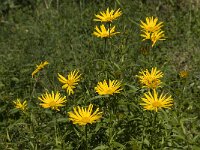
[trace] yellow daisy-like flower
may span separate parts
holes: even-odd
[[[144,30],[150,32],[154,32],[158,30],[160,30],[163,25],[163,22],[161,22],[157,24],[158,20],[157,16],[154,20],[154,17],[153,16],[151,17],[146,17],[146,23],[144,23],[144,22],[140,20],[141,24],[140,27],[142,28],[143,32]]]
[[[187,78],[189,74],[188,71],[184,70],[183,70],[179,72],[179,76],[182,78]]]
[[[153,95],[150,91],[147,93],[145,93],[143,98],[142,99],[143,102],[139,104],[143,106],[145,110],[153,110],[157,112],[159,108],[160,109],[165,108],[171,109],[170,108],[173,104],[172,105],[173,101],[173,100],[170,95],[168,98],[167,95],[165,95],[162,93],[159,97],[158,94],[154,88],[153,93]]]
[[[152,33],[147,31],[143,31],[143,35],[142,33],[141,36],[144,37],[143,42],[144,40],[148,40],[148,39],[152,41],[152,48],[158,40],[165,40],[165,38],[164,31],[159,30],[157,31],[156,31]]]
[[[151,40],[151,32],[145,31],[142,32],[144,33],[139,36],[142,36],[144,39],[141,41],[150,40]]]
[[[150,73],[147,69],[143,71],[140,71],[139,74],[141,74],[137,76],[140,80],[141,84],[145,85],[142,87],[145,87],[153,89],[160,87],[161,82],[160,79],[161,78],[163,77],[163,73],[155,67],[156,68],[152,68]]]
[[[152,48],[158,40],[165,40],[165,38],[164,31],[158,30],[159,31],[154,31],[156,32],[152,33],[151,37],[152,45]]]
[[[51,108],[51,109],[59,111],[58,107],[60,107],[64,106],[63,102],[64,104],[67,100],[66,101],[66,96],[62,97],[59,92],[54,93],[53,90],[51,94],[47,92],[40,97],[38,97],[39,100],[43,102],[44,103],[39,104],[44,108]]]
[[[117,10],[116,11],[114,10],[109,11],[109,8],[106,8],[108,9],[104,12],[100,12],[100,14],[94,16],[99,19],[94,19],[94,21],[108,22],[112,22],[113,20],[117,20],[115,19],[122,15],[122,11],[121,13],[120,8]]]
[[[120,82],[117,80],[109,80],[109,81],[108,85],[105,79],[103,82],[98,82],[98,84],[95,88],[96,92],[100,95],[113,95],[115,93],[120,93],[121,89],[122,90],[121,86],[121,82]]]
[[[88,107],[88,109],[81,107],[82,108],[78,107],[80,106],[76,107],[73,108],[74,112],[68,112],[69,115],[69,119],[73,122],[73,124],[85,125],[89,123],[91,124],[94,123],[102,117],[102,112],[99,112],[99,108],[95,109],[97,110],[92,113],[93,106],[91,103]]]
[[[115,26],[111,27],[110,28],[110,32],[109,29],[107,30],[104,25],[101,25],[99,30],[98,26],[95,27],[95,30],[97,30],[93,32],[93,36],[94,35],[101,38],[108,38],[116,34],[121,33],[119,32],[115,32]]]
[[[13,102],[15,104],[15,108],[19,109],[20,110],[25,111],[27,107],[27,101],[25,100],[22,104],[20,100],[21,99],[17,99],[17,100]]]
[[[41,62],[40,65],[36,65],[36,69],[32,72],[32,78],[33,78],[35,74],[41,70],[48,64],[49,64],[46,60],[45,62]]]
[[[67,79],[58,73],[58,80],[65,85],[62,86],[62,89],[66,89],[66,90],[69,95],[74,94],[74,90],[73,90],[78,83],[76,82],[80,81],[81,74],[79,74],[79,71],[75,70],[71,72],[70,72],[68,76],[67,74]]]

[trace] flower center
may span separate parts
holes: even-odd
[[[153,32],[153,31],[155,27],[153,26],[149,26],[147,29],[148,31]]]
[[[152,103],[153,107],[160,107],[161,105],[162,104],[158,101],[155,101]]]
[[[109,88],[106,90],[107,95],[108,94],[113,94],[113,89]]]
[[[70,86],[72,86],[74,84],[74,80],[67,80],[67,84]]]
[[[102,37],[109,37],[109,32],[103,32],[102,35]]]
[[[151,79],[147,81],[149,86],[149,87],[153,88],[157,88],[158,87],[160,83],[158,79]]]
[[[56,102],[55,101],[51,101],[49,104],[50,107],[52,107],[56,106]]]
[[[90,122],[90,118],[88,117],[82,117],[82,121],[81,119],[82,122],[87,124],[88,123]]]

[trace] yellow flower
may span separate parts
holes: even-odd
[[[13,102],[15,104],[15,108],[19,109],[20,110],[25,111],[27,107],[27,101],[25,100],[22,104],[20,100],[21,99],[17,99],[17,100]]]
[[[94,19],[94,21],[109,22],[111,22],[123,14],[122,13],[120,10],[120,7],[119,9],[115,11],[113,10],[109,11],[109,8],[106,8],[108,9],[104,12],[100,12],[100,14],[94,16],[99,19]]]
[[[121,82],[120,82],[116,80],[109,80],[109,84],[108,85],[105,79],[103,82],[98,82],[98,84],[95,88],[96,92],[100,95],[113,95],[115,93],[121,93],[119,92],[123,89],[119,87],[121,87]]]
[[[142,33],[141,36],[144,37],[143,42],[144,40],[148,40],[148,39],[152,41],[152,48],[158,40],[165,40],[165,38],[164,31],[159,30],[157,31],[156,31],[152,33],[147,31],[143,31],[143,35]]]
[[[144,23],[144,22],[140,20],[141,24],[140,26],[143,30],[142,31],[144,31],[144,30],[149,32],[154,32],[158,30],[160,30],[163,25],[163,22],[161,22],[157,24],[158,20],[157,16],[154,20],[154,17],[153,16],[151,17],[146,17],[146,23]]]
[[[179,72],[179,76],[182,78],[187,78],[189,74],[188,71],[184,70],[183,70]]]
[[[34,75],[42,69],[48,64],[49,64],[46,60],[45,62],[41,62],[40,65],[36,65],[36,69],[32,72],[32,77],[33,79]]]
[[[79,71],[75,70],[71,72],[70,72],[68,76],[67,75],[67,79],[58,73],[58,80],[65,85],[62,86],[63,89],[67,89],[66,90],[69,95],[74,94],[74,90],[73,90],[78,83],[76,82],[80,81],[80,78],[81,74],[79,74]]]
[[[165,38],[164,31],[158,30],[159,31],[154,31],[156,32],[152,33],[151,37],[152,45],[152,48],[158,40],[165,40]]]
[[[151,33],[147,31],[143,31],[143,34],[140,35],[143,37],[145,38],[141,41],[147,40],[151,40]]]
[[[146,87],[149,88],[154,89],[158,87],[160,87],[161,81],[159,79],[163,77],[163,73],[155,67],[156,68],[152,68],[150,73],[147,69],[144,71],[140,71],[139,74],[142,74],[137,76],[140,80],[141,84],[145,85],[142,87]]]
[[[91,124],[94,123],[102,117],[102,112],[99,112],[99,108],[98,107],[94,113],[92,113],[93,106],[91,103],[88,108],[88,109],[81,107],[82,108],[78,107],[80,106],[76,107],[73,108],[74,112],[68,112],[69,116],[69,118],[73,123],[74,124],[85,125],[89,123]]]
[[[104,25],[101,25],[99,30],[98,26],[95,27],[96,32],[95,30],[93,33],[93,35],[98,36],[96,37],[106,38],[110,37],[116,34],[121,33],[119,32],[115,32],[115,26],[111,27],[109,28],[111,28],[109,32],[109,29],[107,30]]]
[[[158,94],[154,88],[153,93],[153,95],[150,91],[147,93],[145,93],[143,98],[142,99],[143,102],[139,104],[143,106],[145,110],[153,110],[157,112],[159,108],[160,109],[162,108],[166,108],[170,109],[170,108],[173,104],[172,105],[173,101],[173,100],[170,95],[168,98],[167,95],[165,95],[162,93],[159,97]]]
[[[59,111],[58,107],[60,107],[64,106],[63,102],[64,104],[67,100],[66,101],[66,96],[62,97],[59,92],[57,92],[54,94],[53,90],[51,94],[46,92],[44,95],[43,93],[41,97],[38,97],[39,100],[43,102],[44,103],[39,104],[44,108],[51,108],[51,109]]]

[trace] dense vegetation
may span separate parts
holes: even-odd
[[[125,149],[135,150],[139,149],[200,150],[200,71],[200,2],[195,0],[96,0],[5,0],[0,0],[0,130],[0,150],[21,150],[30,149],[37,150],[61,149],[65,150],[74,149],[84,150],[88,144],[89,149]],[[169,109],[164,109],[157,112],[144,110],[140,104],[141,98],[148,89],[142,88],[137,75],[141,70],[154,68],[161,70],[164,74],[162,87],[157,90],[171,95],[173,99],[173,107]],[[93,21],[95,14],[108,9],[121,9],[122,15],[113,23],[119,33],[108,40],[106,48],[104,39],[98,38],[93,35],[95,26],[102,23]],[[88,135],[86,144],[85,130],[84,126],[74,125],[69,119],[68,113],[75,106],[87,106],[91,103],[103,113],[103,117],[97,122],[87,126]],[[146,41],[142,41],[141,35],[140,21],[152,16],[158,17],[159,21],[163,21],[166,40],[157,42],[151,49]],[[47,91],[58,91],[67,97],[66,105],[57,111],[41,107],[38,97]],[[72,95],[68,95],[58,80],[58,73],[66,76],[69,72],[78,69],[81,74],[81,79]],[[98,95],[94,89],[101,80],[121,80],[123,90],[116,94],[108,96]],[[48,65],[37,74],[37,78],[32,78],[31,74],[35,69],[35,65],[48,60]],[[23,111],[17,109],[13,103],[17,98],[28,103],[27,109]],[[107,112],[108,104],[112,108],[111,115]],[[187,72],[186,77],[179,74],[183,71]]]

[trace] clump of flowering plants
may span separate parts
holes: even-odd
[[[161,40],[165,40],[165,37],[164,32],[161,28],[163,27],[163,22],[157,23],[158,22],[158,18],[156,17],[155,19],[152,15],[152,17],[146,17],[146,23],[145,23],[141,20],[140,22],[142,23],[140,24],[142,35],[141,33],[141,37],[143,37],[143,41],[148,40],[150,40],[152,43],[152,47],[154,46],[157,41]]]
[[[195,21],[197,16],[194,12],[188,11],[191,15],[187,15],[187,11],[180,15],[181,7],[178,11],[167,2],[159,2],[159,9],[153,6],[156,2],[151,3],[146,0],[141,1],[99,0],[94,1],[76,0],[72,2],[66,1],[52,1],[52,7],[48,7],[48,10],[42,8],[44,3],[51,4],[46,0],[33,11],[16,7],[7,13],[3,11],[0,18],[0,31],[2,36],[0,44],[1,53],[0,80],[0,129],[0,149],[45,149],[82,150],[89,149],[98,150],[102,149],[106,150],[126,150],[136,149],[141,150],[166,149],[198,149],[199,144],[198,125],[198,111],[199,82],[197,64],[193,66],[194,62],[198,62],[198,57],[193,52],[198,47],[194,47],[198,42],[198,34],[191,34],[190,29],[197,32]],[[151,17],[145,17],[134,26],[131,22],[147,15]],[[166,47],[160,47],[166,38],[165,34],[171,35],[165,43]],[[141,49],[144,55],[137,53]],[[156,18],[155,14],[163,17]],[[167,23],[160,21],[167,19]],[[155,47],[156,51],[149,51]],[[174,10],[167,11],[168,7]],[[170,16],[171,12],[177,13]],[[40,62],[34,67],[35,62]],[[168,31],[164,31],[165,25]],[[194,26],[189,25],[194,22]],[[152,52],[150,56],[146,54]],[[188,57],[192,61],[187,61]],[[18,13],[14,14],[19,9]]]

